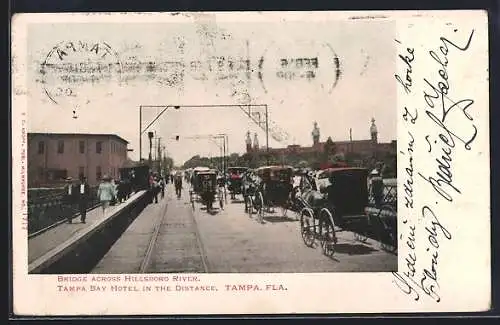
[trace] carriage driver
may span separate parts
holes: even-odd
[[[373,199],[374,197],[375,205],[376,207],[380,207],[382,203],[383,199],[383,179],[378,169],[374,168],[370,174],[371,192]]]

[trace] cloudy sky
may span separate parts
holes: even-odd
[[[347,140],[352,127],[353,140],[369,138],[370,119],[375,117],[381,142],[396,138],[396,85],[394,78],[396,52],[394,47],[395,25],[390,21],[342,20],[305,15],[300,19],[278,19],[261,14],[234,16],[230,19],[206,14],[202,16],[168,16],[160,21],[143,20],[131,23],[116,19],[112,22],[81,23],[76,19],[49,24],[32,23],[27,28],[28,60],[28,100],[29,132],[68,132],[115,133],[129,141],[132,159],[139,158],[139,105],[187,105],[268,104],[270,133],[280,132],[287,135],[287,140],[275,141],[271,135],[269,146],[276,147],[292,144],[310,145],[313,122],[318,121],[323,142],[329,135],[335,140]],[[217,144],[206,139],[192,139],[197,136],[224,133],[228,135],[230,152],[244,152],[246,132],[257,133],[261,145],[265,145],[265,132],[247,117],[241,108],[182,108],[178,110],[169,109],[149,128],[161,137],[167,151],[179,164],[194,155],[217,155],[219,151]],[[110,66],[110,72],[68,73],[68,66],[74,67],[83,63],[95,66]],[[142,128],[146,127],[162,109],[158,108],[143,108]],[[142,157],[148,157],[147,138],[144,134]],[[157,69],[152,72],[147,72],[147,62],[155,62]],[[138,62],[144,63],[140,71],[130,70]],[[338,58],[340,75],[337,79],[335,58]],[[285,67],[282,62],[299,58]],[[172,140],[178,134],[181,141]],[[42,62],[49,64],[42,69]]]

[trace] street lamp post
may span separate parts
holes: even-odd
[[[152,140],[154,136],[154,132],[148,132],[149,144],[149,162],[151,168],[152,156]]]
[[[227,166],[226,157],[227,159],[228,144],[227,146],[228,140],[228,135],[226,134],[209,134],[205,135],[203,135],[187,136],[182,138],[191,139],[210,139],[218,146],[221,151],[222,156],[221,158],[222,170],[224,171]],[[213,140],[215,139],[222,140],[222,145],[220,145],[216,142]],[[179,142],[180,137],[178,134],[174,139]]]
[[[266,161],[268,166],[269,164],[269,136],[268,132],[269,128],[268,123],[268,106],[269,105],[265,104],[265,114],[266,132]]]
[[[179,109],[180,107],[181,106],[163,105],[140,105],[139,108],[139,161],[142,161],[142,136],[149,128],[153,123],[157,121],[160,116],[169,108]],[[163,110],[156,116],[154,120],[147,125],[143,130],[142,125],[142,110],[145,108],[163,108]],[[149,137],[149,132],[148,135]]]

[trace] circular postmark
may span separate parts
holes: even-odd
[[[39,73],[41,74],[42,87],[45,94],[52,103],[63,105],[69,105],[73,108],[83,105],[88,104],[93,95],[95,85],[99,83],[107,83],[120,80],[121,68],[121,63],[118,54],[105,42],[91,42],[78,40],[76,41],[65,41],[58,44],[51,49],[42,62]]]
[[[290,44],[273,42],[265,50],[259,59],[257,73],[258,78],[263,89],[266,93],[273,90],[268,89],[276,84],[280,88],[287,84],[293,83],[297,86],[305,88],[312,86],[312,87],[322,89],[328,93],[331,93],[337,85],[342,75],[342,69],[339,57],[330,44],[326,43],[319,43],[315,41],[298,41]]]

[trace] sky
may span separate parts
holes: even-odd
[[[142,122],[139,117],[139,106],[156,105],[169,107],[148,130],[154,132],[176,163],[181,163],[194,155],[215,156],[219,155],[221,142],[208,140],[208,135],[227,134],[229,152],[244,153],[246,132],[257,133],[260,145],[265,145],[265,132],[247,117],[241,107],[182,107],[186,105],[267,105],[269,125],[273,131],[276,125],[289,135],[287,141],[276,141],[270,136],[269,147],[280,147],[293,144],[308,146],[312,143],[311,133],[314,120],[319,124],[322,142],[329,136],[334,140],[348,140],[351,127],[353,139],[368,139],[372,116],[377,122],[379,141],[387,142],[396,138],[396,84],[394,76],[396,60],[394,21],[375,21],[315,19],[305,15],[300,20],[262,19],[265,14],[256,14],[257,19],[248,16],[230,21],[209,14],[201,16],[178,17],[157,22],[128,22],[116,20],[112,22],[82,23],[72,19],[68,22],[30,24],[27,30],[28,108],[29,132],[114,133],[129,141],[130,157],[136,161],[139,157],[139,124],[143,129],[161,112],[161,108],[143,107]],[[104,78],[105,73],[88,73],[78,75],[92,77],[95,81],[70,82],[67,78],[76,76],[63,69],[70,65],[75,66],[82,63],[111,66],[110,78]],[[164,72],[134,72],[128,69],[133,62],[158,62]],[[142,134],[142,158],[148,156],[148,135]],[[305,59],[283,67],[282,61],[301,58]],[[335,56],[339,61],[340,78],[336,77]],[[266,110],[261,106],[252,108],[264,116]],[[308,71],[314,71],[314,78],[304,78]],[[90,51],[94,44],[98,44],[97,53]],[[67,55],[59,58],[61,48]],[[177,110],[172,109],[176,105],[182,106]],[[42,62],[49,64],[42,69]]]

